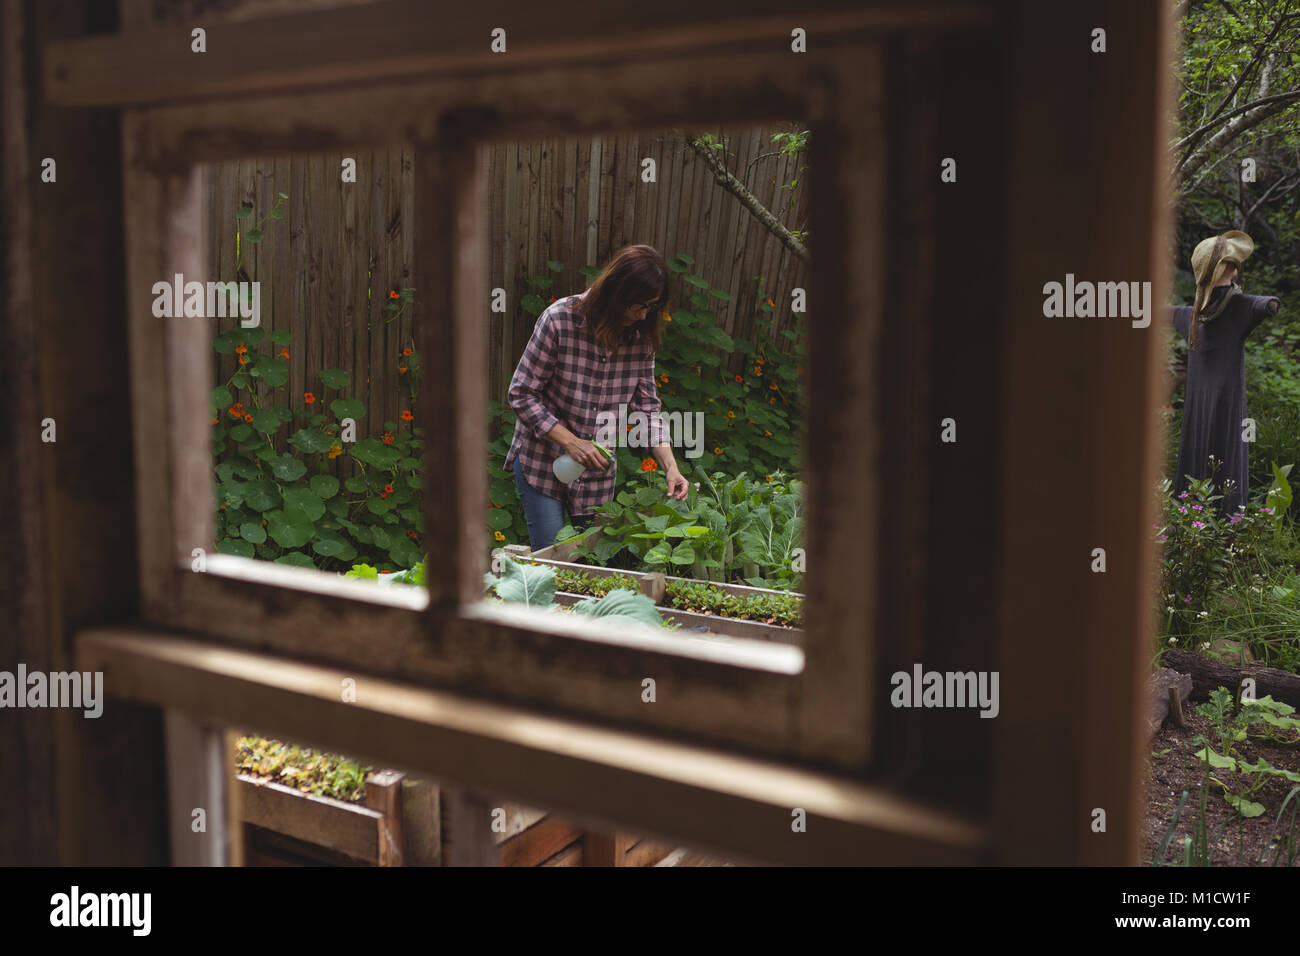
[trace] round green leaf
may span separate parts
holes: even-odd
[[[491,530],[504,530],[511,527],[513,523],[513,517],[511,513],[503,509],[488,509],[488,525]]]
[[[312,492],[323,499],[332,498],[339,491],[339,481],[336,477],[329,475],[317,475],[312,477],[309,483]]]
[[[323,516],[325,512],[324,502],[308,488],[294,488],[283,491],[283,507],[286,512],[296,510],[301,512],[309,519],[314,522]]]
[[[319,454],[328,451],[332,443],[332,439],[319,429],[313,428],[301,428],[288,440],[290,444],[304,454]]]
[[[341,554],[347,546],[341,539],[333,538],[322,538],[315,541],[312,546],[314,551],[321,556],[330,557],[335,557]]]
[[[271,537],[280,547],[288,549],[301,547],[313,538],[315,530],[311,520],[302,512],[296,509],[287,511],[277,510],[269,512],[267,516],[268,522],[267,531]]]
[[[211,407],[217,411],[227,409],[233,402],[233,398],[229,390],[224,387],[217,387],[211,394]]]
[[[264,434],[273,434],[280,428],[282,421],[274,409],[266,408],[258,408],[251,413],[253,418],[252,425],[256,430]]]
[[[286,346],[290,343],[292,337],[289,331],[281,329],[271,330],[270,336],[271,340],[275,345]]]
[[[248,541],[227,537],[218,543],[217,548],[220,553],[235,555],[252,559],[255,555],[255,549],[253,544]]]
[[[710,283],[706,280],[694,274],[686,274],[681,277],[688,283],[698,288],[706,289],[710,288]]]
[[[258,523],[248,522],[240,525],[240,536],[245,540],[254,544],[261,544],[265,542],[267,537],[265,529]]]
[[[379,515],[385,515],[392,509],[393,505],[389,500],[381,498],[377,496],[371,496],[366,499],[366,507],[372,514]]]
[[[248,482],[244,487],[243,492],[244,501],[250,507],[260,512],[265,512],[278,506],[280,502],[280,494],[274,483],[268,480],[262,479]]]
[[[280,556],[276,559],[276,563],[280,563],[295,566],[309,568],[315,568],[316,566],[309,556],[301,552],[293,551]]]
[[[260,356],[252,369],[251,374],[255,377],[259,377],[267,384],[273,387],[283,386],[288,380],[289,372],[286,363],[280,359],[267,356]]]
[[[356,477],[350,477],[345,480],[344,485],[349,492],[356,494],[362,493],[367,490],[366,482],[362,478]]]
[[[259,243],[263,237],[263,233],[261,229],[254,228],[249,230],[245,233],[245,238],[252,243]]]
[[[325,386],[330,388],[339,389],[346,387],[348,383],[348,376],[346,372],[340,369],[323,369],[319,374],[320,379]]]
[[[349,418],[357,419],[363,416],[365,412],[365,405],[358,399],[352,398],[344,399],[340,398],[332,401],[329,408],[338,419]]]
[[[272,471],[275,477],[283,481],[295,481],[306,473],[306,466],[298,459],[287,453],[285,453],[270,460]]]
[[[242,423],[231,428],[229,434],[232,439],[237,442],[243,442],[251,435],[252,431],[251,427],[246,424]]]

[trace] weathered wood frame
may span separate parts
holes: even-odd
[[[194,618],[202,643],[151,633],[81,631],[76,642],[78,668],[107,670],[112,693],[226,724],[270,723],[303,739],[364,751],[378,740],[416,769],[489,786],[566,811],[585,808],[606,822],[768,860],[796,862],[969,862],[987,845],[1000,862],[1132,862],[1142,757],[1140,686],[1147,623],[1145,512],[1114,476],[1154,477],[1154,423],[1133,408],[1155,402],[1158,354],[1149,337],[1043,321],[1033,300],[1044,278],[1071,272],[1155,279],[1155,300],[1163,301],[1167,190],[1160,183],[1169,80],[1164,74],[1172,31],[1164,12],[1102,0],[1092,9],[1006,0],[1007,98],[990,108],[1008,137],[1009,178],[1017,187],[991,237],[1012,255],[1006,275],[1006,420],[977,426],[1002,437],[997,479],[1018,509],[1004,512],[998,541],[954,542],[955,562],[996,562],[1001,587],[993,602],[996,654],[1009,695],[997,726],[995,759],[978,763],[979,787],[961,796],[991,801],[988,830],[937,826],[898,796],[821,773],[696,748],[574,721],[551,727],[544,742],[529,734],[519,707],[502,708],[458,729],[447,720],[465,701],[393,683],[382,689],[404,698],[404,715],[338,702],[338,678],[350,670],[285,662],[292,636],[262,634],[266,616],[248,613],[236,637],[217,632],[223,620]],[[312,105],[298,120],[215,100],[189,107],[193,115],[224,116],[230,135],[212,139],[230,156],[248,153],[239,136],[256,132],[267,149],[324,148],[336,139],[315,122],[324,107],[353,115],[357,129],[396,141],[429,142],[432,113],[395,126],[384,112],[360,116],[357,90],[326,97],[309,89],[328,80],[307,57],[297,56],[238,75],[245,91],[307,90],[284,103]],[[48,43],[46,103],[114,105],[230,95],[220,76],[159,76],[151,72],[150,44],[116,37]],[[311,603],[327,613],[353,614],[363,596],[311,595],[276,587],[264,578],[244,586],[230,580],[222,616],[242,613],[240,601],[286,614]],[[152,130],[149,192],[188,196],[187,164],[173,161],[188,148],[191,133],[180,123]],[[1063,530],[1050,521],[1052,494],[1036,476],[1044,465],[1073,476],[1096,492],[1082,518]],[[77,626],[116,618],[111,596],[50,585],[51,612]],[[970,26],[983,20],[984,4],[946,4],[891,13],[895,27]],[[410,611],[379,605],[361,621],[378,633],[368,669],[391,670],[397,655],[388,630],[409,627]],[[123,819],[135,805],[98,800],[110,788],[89,776],[96,788],[61,819],[61,840],[96,819]],[[1130,51],[1090,70],[1078,42],[1095,22],[1124,23],[1111,39]],[[337,44],[336,75],[357,79],[381,57],[362,31]],[[134,490],[113,485],[109,507],[159,506],[147,497],[160,456],[137,451],[143,469]],[[67,518],[79,501],[60,487],[52,507],[105,560],[121,529],[86,530]],[[772,809],[793,804],[809,808],[809,831],[797,841],[772,840]],[[1103,537],[1112,569],[1079,588],[1079,558]],[[132,76],[76,76],[86,45],[101,44],[101,62]],[[1101,237],[1079,228],[1042,237],[1043,223],[1062,229],[1091,221],[1127,223]],[[119,717],[116,740],[151,748],[148,730]],[[144,567],[141,590],[166,600],[167,573]],[[69,384],[67,400],[94,398],[110,377]],[[385,23],[384,45],[419,35],[431,63],[439,54],[427,31],[394,34]],[[256,22],[219,34],[234,47],[264,27]],[[1055,403],[1023,404],[1030,396],[1050,395],[1064,378],[1075,386]],[[1042,637],[1048,621],[1069,653],[1045,654]],[[1110,828],[1097,834],[1088,825],[1091,807],[1110,811]],[[301,650],[305,657],[339,655],[342,649],[327,641]],[[1115,128],[1151,132],[1123,141],[1090,134]],[[918,827],[947,852],[916,853]],[[313,34],[329,17],[303,15],[291,23]],[[8,301],[28,301],[30,262]],[[52,300],[57,286],[40,274],[35,301]],[[85,740],[61,746],[75,759],[95,754]],[[156,225],[162,210],[156,203],[131,216]],[[62,219],[76,212],[67,200],[45,199]],[[137,446],[160,434],[145,415]],[[984,131],[979,117],[955,124],[972,136]],[[56,622],[48,630],[50,648],[69,637]],[[48,223],[30,231],[45,242],[60,231]],[[600,84],[583,94],[602,97],[607,71],[596,70]],[[237,648],[237,643],[275,649],[270,657]],[[82,444],[102,450],[112,440],[91,435]],[[283,680],[310,676],[312,693]],[[100,319],[97,313],[73,326],[84,333]],[[121,838],[110,846],[121,858],[131,843]],[[68,531],[61,531],[64,553],[75,550]],[[961,748],[927,739],[955,756]],[[960,238],[982,235],[977,221]],[[1081,601],[1083,614],[1061,616]],[[165,373],[160,359],[144,369]]]
[[[836,445],[872,449],[879,424],[872,343],[880,313],[874,286],[852,287],[850,263],[880,271],[883,164],[869,144],[881,137],[880,49],[867,39],[844,44],[814,60],[799,59],[777,80],[763,73],[768,54],[677,51],[677,68],[694,78],[689,87],[643,60],[619,68],[580,66],[510,73],[471,81],[443,79],[336,95],[318,93],[240,103],[159,107],[130,111],[125,130],[132,379],[141,492],[138,519],[146,621],[160,626],[208,633],[214,638],[357,667],[376,673],[546,707],[562,700],[570,713],[696,735],[771,755],[800,756],[860,774],[871,754],[871,635],[858,622],[873,620],[873,560],[861,550],[858,528],[875,526],[878,499],[870,456],[833,461]],[[485,309],[483,199],[475,144],[539,129],[581,132],[636,123],[658,126],[722,117],[738,121],[777,114],[804,116],[823,129],[842,132],[838,155],[815,159],[822,188],[813,217],[843,216],[846,244],[814,270],[810,301],[831,303],[814,326],[809,365],[844,383],[839,394],[813,393],[809,409],[810,516],[807,549],[816,598],[810,601],[804,667],[762,642],[735,648],[668,635],[571,626],[494,609],[481,603],[480,517],[487,505],[477,450],[485,447],[482,328],[469,318]],[[212,550],[211,481],[206,397],[213,385],[205,360],[210,331],[202,320],[160,320],[151,313],[153,283],[177,273],[206,280],[200,163],[231,153],[264,153],[290,144],[265,129],[285,115],[310,118],[312,147],[336,149],[398,132],[416,143],[418,287],[424,316],[460,316],[460,323],[416,325],[427,366],[418,419],[429,424],[426,475],[452,462],[455,475],[427,505],[428,538],[448,544],[430,555],[428,605],[421,621],[419,595],[366,594],[373,586],[340,587],[336,580],[238,558],[206,554],[206,573],[194,573],[194,549]],[[599,88],[602,94],[570,109],[562,90]],[[657,681],[656,707],[641,701],[642,677]],[[376,117],[409,117],[413,123],[374,125]]]

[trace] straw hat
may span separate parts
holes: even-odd
[[[1220,235],[1203,240],[1195,248],[1190,258],[1198,289],[1216,286],[1227,270],[1229,265],[1235,265],[1239,270],[1244,262],[1254,251],[1254,242],[1250,236],[1240,230],[1231,230]]]

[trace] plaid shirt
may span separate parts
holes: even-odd
[[[596,434],[599,414],[604,410],[617,418],[619,405],[626,402],[628,418],[634,410],[647,414],[650,447],[668,442],[655,383],[655,353],[637,330],[631,343],[624,344],[614,357],[594,340],[585,317],[575,309],[586,293],[556,301],[539,316],[508,389],[508,403],[517,415],[514,436],[503,467],[510,472],[517,460],[528,483],[542,494],[565,502],[571,514],[586,514],[614,497],[617,467],[601,472],[588,469],[568,487],[556,478],[551,465],[565,450],[542,436],[561,423],[580,438],[590,439]],[[625,443],[628,436],[620,435],[618,440]]]

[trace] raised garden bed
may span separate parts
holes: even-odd
[[[581,537],[536,551],[521,545],[506,546],[503,550],[509,557],[593,578],[618,577],[632,579],[641,592],[654,598],[658,612],[666,619],[694,632],[736,638],[758,639],[803,646],[803,628],[715,614],[698,613],[671,606],[665,599],[665,593],[675,585],[704,586],[721,594],[743,599],[760,597],[775,600],[803,602],[802,593],[717,582],[705,582],[653,572],[629,571],[577,563],[569,560],[582,542],[592,543],[601,531],[597,526]],[[570,604],[582,599],[583,595],[559,590],[555,597],[556,603]]]
[[[358,865],[367,866],[442,865],[443,827],[442,798],[437,785],[406,780],[396,771],[383,771],[367,776],[365,803],[354,803],[304,792],[244,774],[236,776],[241,819],[246,825],[245,859],[249,865]],[[625,834],[609,836],[586,831],[547,812],[505,803],[505,831],[493,834],[502,866],[654,866],[675,852],[673,847]]]

